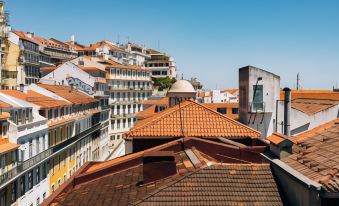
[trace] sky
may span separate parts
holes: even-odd
[[[225,89],[238,87],[238,69],[244,66],[250,65],[258,67],[274,73],[281,77],[281,87],[296,88],[296,75],[300,72],[300,86],[304,89],[332,89],[339,81],[339,1],[287,0],[164,0],[56,0],[6,0],[5,10],[10,11],[10,23],[13,29],[34,32],[37,36],[50,37],[69,42],[70,35],[74,34],[77,42],[83,44],[88,44],[103,40],[125,43],[128,41],[145,45],[149,48],[158,49],[174,57],[177,63],[177,72],[186,79],[197,77],[203,84],[206,89]]]

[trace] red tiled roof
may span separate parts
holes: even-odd
[[[7,137],[6,139],[2,138],[1,134],[0,136],[0,154],[3,154],[13,150],[17,149],[20,145],[9,142],[9,140]]]
[[[274,178],[269,165],[260,154],[266,148],[261,146],[259,151],[249,146],[243,149],[212,141],[195,138],[183,138],[147,150],[117,158],[106,162],[88,163],[81,167],[75,175],[70,178],[46,200],[42,204],[42,206],[51,205],[55,206],[60,205],[66,206],[75,205],[134,205],[138,204],[165,205],[172,203],[176,205],[192,203],[198,203],[216,205],[228,203],[238,205],[256,203],[260,205],[282,205],[282,201]],[[147,154],[160,151],[173,152],[175,158],[176,174],[147,183],[143,183],[143,157]],[[154,174],[160,174],[160,170],[154,170]]]
[[[122,52],[127,53],[125,50],[117,46],[116,46],[109,42],[105,41],[101,41],[89,46],[81,48],[76,48],[77,51],[89,51],[94,50],[102,46],[106,46],[110,49],[108,50],[118,51]]]
[[[97,102],[97,100],[77,90],[70,88],[72,87],[61,85],[51,85],[38,83],[37,85],[56,94],[65,99],[75,104],[84,104]]]
[[[23,39],[27,41],[29,41],[36,44],[39,44],[39,42],[35,40],[36,39],[30,37],[25,33],[21,31],[15,31],[12,33],[14,33],[19,36],[19,38]]]
[[[284,141],[284,140],[289,139],[289,137],[280,133],[274,133],[266,138],[268,139],[266,140],[271,141],[269,142],[275,145],[277,145]]]
[[[41,107],[42,108],[51,108],[55,107],[66,106],[71,105],[71,103],[61,100],[57,100],[43,95],[32,90],[28,90],[27,93],[24,93],[18,90],[0,90],[1,93],[29,102],[37,105]]]
[[[304,113],[308,115],[312,115],[317,113],[328,109],[338,104],[339,104],[339,99],[337,100],[316,99],[315,99],[293,99],[292,102],[291,107]]]
[[[297,99],[314,99],[339,100],[339,92],[335,92],[330,90],[291,90],[291,96],[292,100]],[[284,93],[281,89],[280,94],[280,99],[283,100],[284,100]]]
[[[1,101],[0,102],[0,108],[9,108],[13,106],[5,102]]]
[[[290,139],[296,143],[292,146],[293,153],[281,160],[297,171],[309,178],[322,184],[325,191],[332,192],[339,192],[339,123],[338,118],[319,127],[313,129],[299,135]]]
[[[178,105],[176,105],[165,110],[153,116],[141,121],[126,134],[126,139],[143,138],[167,138],[187,136],[208,138],[225,137],[232,139],[252,138],[256,138],[260,137],[260,132],[257,131],[215,111],[193,101],[186,101]]]
[[[10,117],[10,113],[6,112],[0,112],[0,119],[8,119]]]

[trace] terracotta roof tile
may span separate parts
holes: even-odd
[[[0,102],[0,108],[9,108],[13,106],[5,102],[1,101]]]
[[[273,134],[266,138],[271,143],[275,145],[277,145],[287,139],[289,139],[289,137],[280,133],[273,133]]]
[[[125,50],[107,41],[100,41],[102,42],[98,42],[92,45],[83,47],[81,48],[82,47],[77,47],[76,50],[79,51],[89,51],[94,50],[102,46],[107,46],[110,50],[123,52],[126,53],[128,53]]]
[[[12,143],[9,142],[8,138],[4,139],[0,136],[1,137],[0,140],[1,138],[0,143],[0,154],[6,153],[13,150],[17,149],[20,145]]]
[[[150,194],[140,201],[135,201],[132,205],[209,205],[249,205],[256,203],[259,205],[283,205],[280,195],[272,174],[269,164],[218,164],[203,168],[184,177],[171,184],[158,189]]]
[[[153,116],[139,122],[136,127],[132,128],[129,133],[125,134],[127,139],[140,138],[163,138],[187,136],[208,138],[225,137],[232,139],[252,138],[256,138],[260,137],[260,132],[257,131],[215,111],[193,101],[186,101],[178,105],[176,105],[165,110]]]
[[[339,100],[339,92],[336,92],[328,90],[291,90],[291,94],[292,100],[297,99],[318,99],[335,100]],[[284,93],[281,89],[280,95],[280,99],[283,100],[284,100]]]
[[[332,192],[338,192],[339,190],[339,128],[339,124],[338,120],[334,120],[328,123],[327,123],[320,127],[315,128],[290,139],[297,143],[293,145],[293,154],[290,155],[282,159],[282,161],[309,178],[322,184],[323,188],[327,191]]]
[[[80,168],[81,173],[76,174],[63,188],[59,189],[41,205],[61,205],[65,206],[72,205],[132,205],[137,204],[168,205],[171,203],[178,205],[190,202],[197,203],[201,201],[202,205],[210,201],[209,205],[228,204],[233,204],[238,205],[255,202],[261,205],[282,205],[282,203],[277,184],[274,179],[269,164],[260,162],[264,159],[259,153],[249,154],[251,160],[255,156],[261,159],[260,161],[246,164],[229,162],[222,164],[211,156],[215,155],[219,153],[232,155],[236,155],[240,158],[246,158],[246,155],[236,153],[242,149],[229,147],[229,146],[211,141],[194,138],[186,138],[174,141],[140,152],[132,154],[102,163],[90,163]],[[144,154],[151,151],[170,151],[174,153],[176,169],[176,174],[148,183],[144,184],[142,161]],[[187,146],[185,148],[181,147],[183,143]],[[249,152],[249,148],[243,151]],[[155,170],[155,174],[161,171]]]
[[[23,39],[27,41],[29,41],[36,44],[39,44],[39,42],[35,40],[36,39],[30,37],[25,33],[21,31],[15,31],[12,33],[14,33],[19,36],[19,38]]]
[[[62,85],[51,85],[38,83],[37,85],[56,94],[65,99],[75,104],[84,104],[98,102],[95,99],[75,89],[71,89],[71,87]]]
[[[71,103],[61,100],[57,100],[43,95],[32,90],[28,90],[27,93],[24,93],[18,90],[0,90],[1,93],[29,102],[37,105],[41,107],[42,108],[51,108],[55,107],[66,106],[71,105]]]
[[[339,104],[339,100],[313,99],[293,99],[292,102],[291,107],[304,113],[310,115],[316,114],[317,113],[328,109],[338,104]]]

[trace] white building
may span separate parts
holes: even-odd
[[[173,57],[171,57],[165,54],[158,51],[152,49],[148,49],[146,54],[149,54],[151,58],[145,63],[145,65],[151,72],[152,77],[159,78],[159,77],[163,77],[176,78],[176,63]]]
[[[203,103],[238,103],[239,101],[238,94],[237,96],[237,91],[231,90],[213,90],[211,91],[199,90],[197,94],[197,98],[198,102]]]
[[[292,96],[290,103],[290,109],[286,108],[289,112],[289,118],[285,119],[284,104],[284,92],[280,88],[280,77],[277,75],[267,71],[251,66],[247,66],[239,69],[239,106],[240,112],[239,121],[261,132],[264,139],[275,132],[286,133],[289,129],[290,135],[295,135],[301,132],[308,130],[337,118],[339,109],[339,92],[325,91],[299,90],[291,90]],[[290,122],[288,125],[288,119]],[[286,126],[288,129],[284,129]]]

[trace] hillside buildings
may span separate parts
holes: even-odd
[[[150,69],[152,77],[156,78],[163,77],[176,78],[176,63],[173,57],[171,57],[165,54],[158,51],[152,49],[148,49],[146,54],[149,54],[151,58],[145,63],[145,66],[149,69]]]
[[[239,101],[239,94],[238,89],[232,89],[228,90],[214,90],[210,91],[204,90],[198,90],[197,97],[198,102],[203,103],[238,103]]]
[[[56,85],[32,84],[27,87],[21,86],[20,90],[0,90],[2,134],[0,144],[3,166],[0,181],[1,205],[10,205],[14,203],[20,205],[38,205],[58,188],[82,166],[85,162],[103,160],[110,156],[108,144],[102,144],[109,141],[108,130],[108,115],[105,115],[99,101],[68,86]]]

